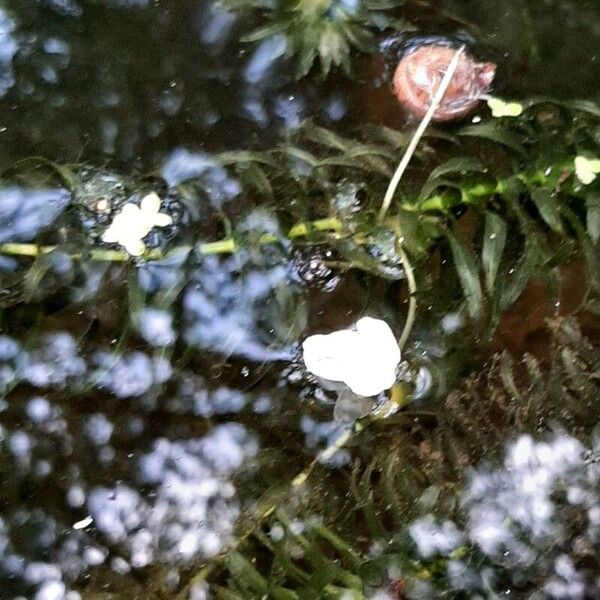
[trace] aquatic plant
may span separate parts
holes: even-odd
[[[366,56],[386,31],[405,27],[393,18],[412,12],[421,24],[455,32],[458,24],[421,1],[400,8],[368,2],[241,2],[233,13],[217,3],[160,3],[126,0],[21,0],[3,20],[0,94],[7,97],[1,127],[7,163],[35,148],[60,161],[31,157],[0,172],[0,472],[0,575],[6,596],[61,600],[90,596],[156,598],[370,598],[460,594],[485,596],[510,582],[519,592],[530,593],[518,571],[556,595],[590,593],[599,565],[586,550],[598,540],[584,528],[596,518],[595,463],[580,459],[596,458],[591,424],[598,421],[598,353],[593,315],[598,313],[597,284],[599,115],[597,104],[525,98],[520,101],[490,98],[465,122],[411,131],[356,125],[360,110],[382,123],[389,112],[369,113],[383,96],[340,72],[350,65],[372,69],[380,58]],[[316,381],[301,362],[300,344],[305,335],[344,330],[375,315],[391,329],[375,339],[389,354],[378,398],[360,398]],[[340,378],[354,384],[361,368],[362,330]],[[290,66],[304,72],[318,64],[332,75],[291,82]],[[272,25],[241,48],[233,34]],[[540,559],[515,565],[503,554],[507,549]],[[514,81],[531,70],[513,69],[510,95],[527,96]],[[541,534],[546,527],[561,544],[558,553]],[[535,305],[525,326],[519,318],[523,304]],[[512,349],[486,359],[489,344]],[[547,459],[550,452],[565,458],[558,468]],[[552,94],[567,96],[553,77]],[[485,516],[511,517],[509,524]]]
[[[246,19],[257,12],[266,23],[245,36],[242,41],[253,42],[280,39],[288,56],[295,56],[297,78],[307,75],[318,57],[324,76],[334,66],[343,68],[349,74],[351,69],[350,55],[353,48],[368,53],[374,52],[378,46],[375,34],[386,29],[401,31],[410,29],[407,23],[389,12],[402,4],[402,0],[280,0],[275,2],[248,0],[221,0],[222,5],[229,9],[242,12]]]
[[[391,206],[389,215],[379,224],[374,213],[382,200],[399,152],[407,147],[411,137],[383,127],[365,126],[358,139],[346,138],[309,122],[291,134],[288,141],[269,151],[222,153],[202,162],[202,168],[170,180],[168,209],[175,223],[150,239],[151,246],[143,258],[150,261],[182,262],[192,249],[199,254],[230,253],[245,247],[270,244],[287,246],[286,237],[304,246],[326,243],[339,256],[335,270],[358,269],[391,280],[401,279],[406,265],[402,251],[417,265],[434,253],[452,257],[456,280],[462,289],[469,318],[492,332],[502,312],[513,304],[534,274],[558,281],[556,265],[578,255],[587,263],[589,288],[598,289],[593,246],[600,237],[596,182],[587,176],[588,185],[580,181],[582,150],[590,157],[598,154],[594,140],[586,132],[597,126],[600,113],[595,105],[587,103],[560,103],[540,99],[521,103],[525,110],[520,116],[462,126],[443,134],[433,129],[424,135],[426,140],[438,140],[434,158],[418,150],[410,166],[411,180],[401,186],[399,201],[389,194],[383,206]],[[219,241],[200,240],[171,247],[170,239],[185,232],[183,225],[207,207],[202,205],[203,193],[217,193],[216,169],[248,204],[283,194],[296,198],[295,203],[277,207],[275,228],[262,218],[251,235],[241,221],[237,228],[229,223],[230,235]],[[91,260],[129,261],[129,254],[100,246],[96,241],[128,198],[97,212],[83,205],[79,169],[27,161],[5,172],[7,184],[33,176],[69,188],[75,200],[73,207],[84,219],[73,239],[81,239]],[[47,271],[51,267],[43,255],[60,247],[10,242],[0,248],[5,255],[40,256],[34,265]],[[430,273],[417,267],[415,273],[421,289],[428,289]],[[12,231],[27,224],[9,224],[13,216],[8,214],[6,233],[16,240]],[[158,272],[162,263],[140,265],[142,273]],[[469,237],[461,233],[462,223],[471,219]],[[444,265],[444,276],[452,288],[450,271]],[[573,115],[577,115],[577,129],[569,130]],[[488,160],[480,158],[483,150],[494,157]],[[129,182],[129,193],[135,195],[135,182]],[[393,240],[402,238],[402,247],[394,246]],[[324,199],[317,205],[310,199],[316,196]]]
[[[218,597],[235,598],[270,594],[283,598],[366,596],[377,591],[441,584],[450,565],[457,578],[461,566],[439,553],[458,551],[468,537],[456,512],[461,472],[487,452],[499,453],[508,431],[534,430],[557,416],[569,428],[594,414],[595,383],[591,374],[597,351],[566,325],[559,329],[562,347],[551,354],[557,376],[546,378],[536,360],[527,358],[528,389],[526,394],[507,354],[491,364],[488,381],[449,394],[443,410],[421,411],[419,404],[404,412],[416,379],[410,371],[421,351],[404,334],[400,380],[386,397],[366,407],[343,398],[333,409],[326,390],[307,380],[293,361],[308,316],[301,302],[311,285],[331,291],[344,273],[354,272],[361,282],[381,281],[394,299],[389,322],[397,331],[408,306],[441,314],[457,310],[459,322],[469,318],[474,336],[487,341],[532,279],[543,277],[551,293],[559,285],[567,260],[583,263],[588,279],[580,310],[593,310],[598,289],[595,246],[600,236],[596,174],[598,106],[536,99],[521,102],[522,112],[497,103],[474,117],[476,122],[443,131],[422,128],[426,145],[417,146],[412,135],[369,125],[346,137],[307,121],[270,150],[209,153],[178,149],[165,159],[159,176],[125,178],[111,171],[30,158],[2,173],[3,273],[5,314],[14,315],[1,346],[0,379],[11,423],[4,458],[10,469],[17,465],[40,494],[51,486],[54,472],[74,473],[53,492],[65,495],[77,517],[68,525],[58,510],[33,506],[25,520],[61,533],[45,545],[56,569],[15,571],[15,564],[30,565],[36,558],[12,545],[21,516],[8,513],[5,525],[9,561],[1,567],[14,575],[15,590],[68,589],[88,569],[106,562],[124,577],[161,561],[169,571],[148,574],[148,586],[166,586],[169,594],[205,593],[208,579]],[[275,370],[272,387],[279,385],[283,359],[291,384],[300,382],[304,414],[273,392],[244,393],[213,374],[223,368],[256,373],[250,389]],[[130,206],[140,207],[146,198],[157,198],[133,236],[105,236]],[[415,150],[400,186],[389,186],[401,153]],[[289,456],[272,458],[265,440],[284,435]],[[166,426],[141,449],[136,444],[157,415]],[[44,311],[49,313],[57,331],[28,331]],[[129,416],[118,428],[96,399]],[[250,488],[243,507],[235,496],[234,475]],[[65,567],[85,544],[92,549],[69,573]],[[345,488],[324,470],[333,466],[344,466]],[[82,416],[70,409],[73,397],[81,398]],[[206,515],[201,537],[194,528],[200,514]],[[290,474],[289,480],[273,482],[273,472]],[[119,482],[105,482],[110,470],[117,469]],[[90,517],[97,534],[92,544],[87,529]],[[423,545],[425,533],[437,541],[433,548]],[[441,524],[426,516],[434,505]],[[19,489],[2,490],[9,503]],[[69,432],[86,431],[85,443]],[[73,443],[82,444],[83,453],[72,453]],[[331,522],[350,507],[348,517]],[[103,472],[97,479],[91,461]],[[479,402],[484,392],[494,401]],[[50,197],[54,210],[43,210]],[[202,422],[181,419],[192,414]]]
[[[251,597],[261,594],[284,598],[437,598],[447,593],[487,596],[573,598],[596,597],[600,566],[597,562],[599,487],[597,422],[600,410],[595,401],[599,385],[588,377],[600,357],[599,350],[581,335],[573,319],[557,324],[552,343],[550,379],[532,356],[525,359],[529,377],[518,376],[519,367],[505,354],[495,357],[492,367],[449,395],[444,409],[430,413],[416,409],[377,423],[376,431],[363,430],[353,447],[358,457],[350,470],[351,499],[336,496],[334,479],[286,494],[279,488],[263,498],[258,520],[248,526],[235,549],[222,557],[221,567],[216,563],[198,572],[190,585],[199,585],[210,577],[212,593],[218,598]],[[375,438],[380,445],[386,439],[386,452],[370,454]],[[574,435],[559,427],[549,432],[559,419]],[[531,434],[519,435],[519,431],[538,431],[535,441]],[[492,398],[492,403],[481,403],[482,397]]]

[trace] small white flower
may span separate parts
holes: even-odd
[[[103,241],[109,243],[117,243],[124,247],[131,256],[141,256],[145,250],[145,245],[142,239],[155,227],[164,227],[172,224],[172,218],[167,214],[159,212],[161,200],[156,193],[150,193],[143,198],[139,206],[132,203],[125,204],[120,212],[116,214],[111,224],[101,237]]]
[[[365,316],[357,322],[354,330],[343,330],[324,335],[312,335],[303,342],[303,357],[307,370],[318,377],[337,382],[343,382],[356,394],[366,397],[374,396],[392,387],[396,379],[396,369],[401,357],[400,350],[391,329],[384,321]]]
[[[487,104],[491,111],[493,118],[512,117],[516,117],[522,114],[523,110],[523,106],[519,103],[515,102],[506,102],[500,98],[488,97]]]
[[[574,161],[575,171],[577,177],[582,184],[587,185],[591,184],[596,179],[596,175],[600,173],[600,159],[589,159],[583,156],[577,156]]]

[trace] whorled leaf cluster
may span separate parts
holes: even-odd
[[[274,2],[258,0],[221,0],[225,8],[241,12],[247,19],[257,14],[266,23],[245,36],[244,42],[259,42],[267,39],[283,41],[287,55],[295,57],[297,78],[302,77],[308,73],[317,59],[320,63],[322,74],[328,74],[332,67],[340,67],[349,75],[351,67],[351,54],[353,50],[371,53],[378,49],[376,34],[387,29],[391,31],[405,31],[411,29],[405,21],[395,16],[392,10],[400,6],[403,0],[278,0]]]

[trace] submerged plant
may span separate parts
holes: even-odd
[[[349,471],[350,499],[335,494],[336,477],[306,489],[301,499],[295,486],[288,497],[278,490],[273,509],[262,514],[233,551],[223,557],[222,568],[200,570],[191,585],[199,585],[210,573],[211,589],[217,598],[271,596],[293,600],[307,598],[388,598],[493,597],[578,599],[598,597],[600,568],[597,558],[600,545],[600,481],[598,437],[593,428],[600,414],[597,403],[598,385],[591,370],[599,365],[600,351],[582,336],[572,319],[553,327],[550,378],[532,356],[525,359],[529,375],[516,384],[518,366],[505,355],[496,357],[487,371],[476,375],[450,394],[444,407],[430,414],[416,409],[379,422],[374,430],[364,430],[355,440],[357,459]]]
[[[318,57],[323,74],[327,74],[333,66],[341,67],[349,74],[351,66],[350,59],[352,48],[369,53],[377,50],[376,32],[389,28],[406,31],[407,27],[405,22],[387,13],[402,4],[402,0],[279,0],[273,2],[265,0],[222,0],[222,4],[227,8],[250,14],[258,12],[267,23],[246,36],[244,40],[248,42],[254,42],[278,36],[284,36],[287,54],[296,57],[297,62],[296,73],[298,78],[306,75]]]

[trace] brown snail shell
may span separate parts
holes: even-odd
[[[393,86],[396,97],[411,114],[421,119],[426,113],[447,68],[457,50],[448,46],[436,45],[423,45],[402,57],[394,73]],[[433,116],[433,121],[450,121],[463,118],[476,107],[482,95],[488,92],[495,76],[496,65],[490,62],[480,63],[464,52],[444,97]]]

